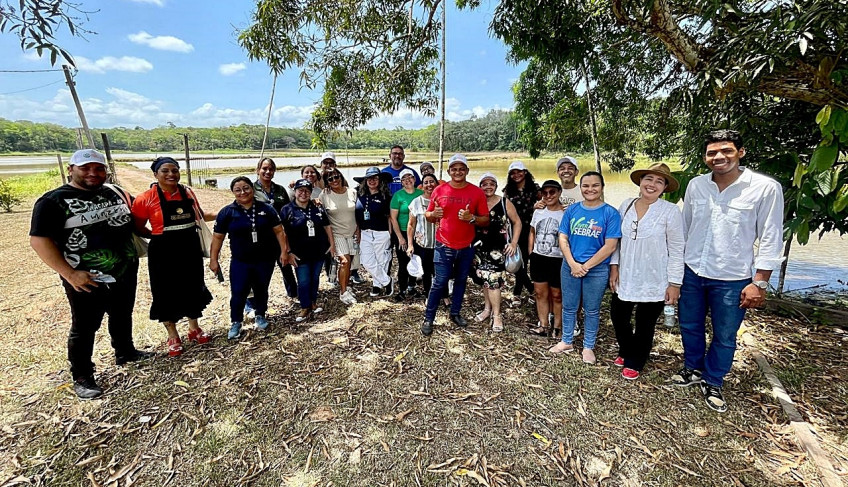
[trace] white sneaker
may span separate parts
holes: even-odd
[[[344,293],[340,294],[340,301],[345,304],[348,305],[352,305],[357,303],[357,301],[355,297],[349,289]]]

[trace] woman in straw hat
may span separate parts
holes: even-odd
[[[675,205],[659,198],[663,193],[677,191],[679,184],[665,164],[657,162],[646,169],[631,172],[631,180],[639,186],[639,197],[624,200],[619,209],[621,220],[621,237],[618,248],[611,260],[609,283],[613,294],[611,301],[610,313],[619,346],[619,354],[614,364],[623,368],[622,375],[625,379],[633,380],[638,378],[649,356],[652,346],[655,324],[665,304],[675,305],[679,297],[684,269],[684,234],[681,210]],[[635,310],[635,327],[630,323]]]

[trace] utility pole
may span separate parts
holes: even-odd
[[[75,82],[74,82],[68,65],[63,65],[63,69],[67,84],[70,90],[74,102],[88,142],[90,146],[90,148],[95,149],[96,147],[85,117],[84,113],[75,88]]]
[[[114,162],[111,153],[111,149],[107,134],[105,132],[101,132],[102,139],[104,152],[106,156],[107,161],[110,172],[110,182],[115,184],[119,184],[116,171]]]
[[[188,139],[189,136],[186,132],[183,136],[185,152],[186,172],[189,186],[193,186],[192,182],[192,178],[190,162],[190,155]]]
[[[445,122],[446,70],[446,9],[445,2],[442,3],[441,21],[442,25],[441,54],[440,66],[441,72],[441,113],[439,133],[439,178],[441,181],[443,174],[444,146]]]

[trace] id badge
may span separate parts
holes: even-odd
[[[311,237],[315,237],[315,227],[314,223],[310,220],[307,221],[308,236]]]
[[[363,219],[367,221],[368,220],[370,220],[370,213],[368,209],[366,208],[364,211],[363,215]]]
[[[252,231],[251,234],[253,244],[258,242],[258,234],[256,231]]]

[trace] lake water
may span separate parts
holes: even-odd
[[[812,236],[810,243],[804,246],[794,244],[791,251],[785,287],[785,292],[810,288],[820,289],[824,287],[848,292],[848,256],[845,252],[848,239],[835,234],[826,234],[821,241]],[[638,187],[629,180],[629,173],[612,173],[608,172],[604,174],[606,184],[605,191],[605,201],[616,207],[627,198],[638,196]],[[499,178],[499,190],[505,184],[506,172],[510,160],[471,160],[468,180],[475,183],[484,172],[493,172]],[[523,161],[539,185],[546,179],[558,179],[554,169],[554,161],[550,159],[531,160],[527,159]],[[275,175],[275,182],[285,186],[300,176],[299,170],[281,168]],[[350,184],[354,185],[353,177],[364,175],[366,167],[338,167]],[[228,188],[231,180],[239,174],[232,175],[214,175],[210,177],[216,180],[219,188]],[[593,161],[586,159],[580,159],[581,173],[593,169]],[[775,271],[770,282],[776,289],[779,275]],[[418,162],[407,159],[407,164],[418,170]],[[252,169],[242,174],[255,179]],[[446,168],[442,179],[447,179]],[[315,157],[307,163],[316,163]],[[385,167],[381,162],[378,167]]]

